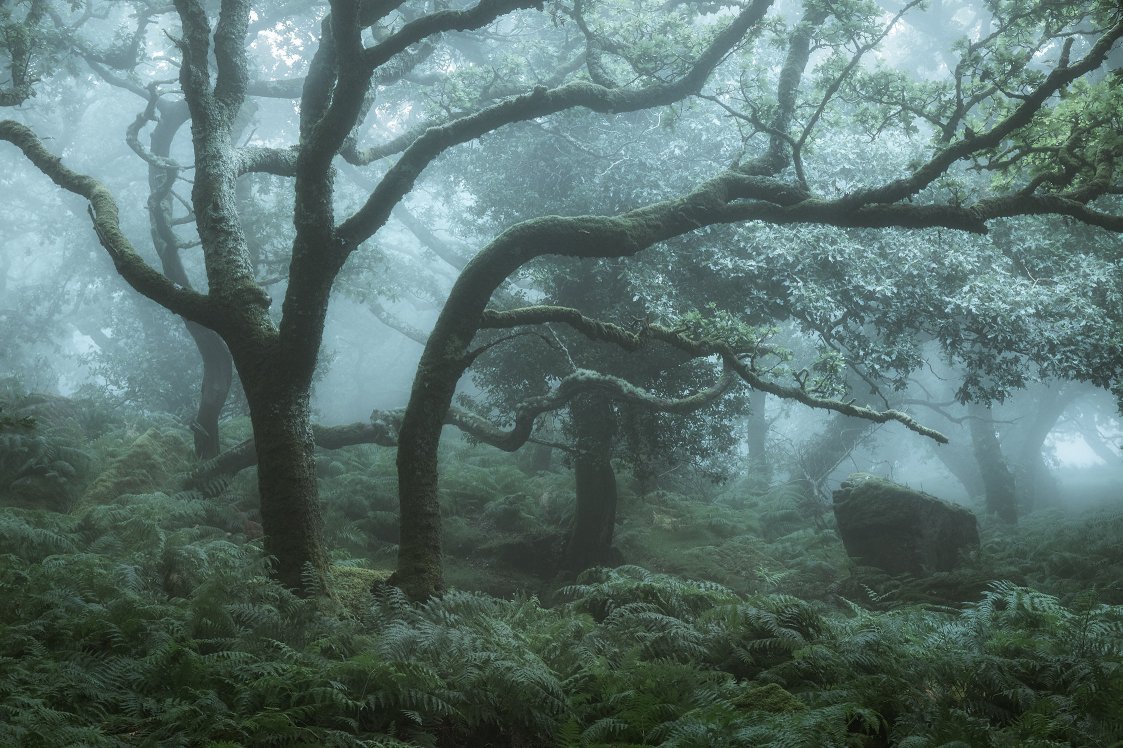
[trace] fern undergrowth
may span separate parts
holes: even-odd
[[[591,570],[558,586],[502,566],[504,554],[528,538],[563,536],[567,522],[565,474],[529,476],[483,452],[460,446],[445,464],[450,579],[521,585],[519,595],[460,588],[417,606],[380,582],[393,559],[397,528],[392,456],[371,447],[340,450],[322,460],[325,517],[336,566],[331,596],[300,600],[271,581],[254,524],[253,476],[240,476],[212,496],[176,490],[176,482],[104,497],[109,481],[84,477],[66,503],[0,507],[0,746],[490,746],[592,748],[607,746],[1107,746],[1123,739],[1123,614],[1119,588],[1123,515],[1101,514],[1089,520],[1033,516],[1014,533],[987,532],[981,552],[957,572],[929,580],[901,580],[850,566],[824,518],[806,515],[786,488],[744,499],[730,492],[701,503],[676,494],[624,495],[618,541],[626,556],[643,564]],[[109,473],[141,438],[174,452],[178,443],[156,428],[89,440],[89,464]]]

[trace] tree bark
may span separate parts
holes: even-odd
[[[990,407],[973,402],[969,407],[969,423],[972,443],[981,474],[985,493],[985,503],[987,512],[1006,524],[1015,524],[1017,520],[1017,510],[1014,474],[1010,469],[1001,450]]]
[[[199,402],[195,419],[191,426],[196,456],[204,460],[218,456],[221,450],[219,421],[233,382],[233,362],[225,343],[216,332],[186,319],[185,326],[201,357],[203,368]],[[164,166],[149,162],[150,199],[148,205],[151,237],[165,275],[184,288],[192,287],[181,260],[179,241],[172,224],[172,189],[179,170],[169,162]],[[150,142],[153,155],[161,159],[168,159],[175,135],[189,117],[187,103],[181,101],[160,106],[161,115],[152,133]]]
[[[563,567],[566,571],[575,573],[596,565],[610,562],[618,498],[616,479],[611,463],[611,451],[617,428],[615,413],[609,400],[596,394],[576,399],[570,409],[576,433],[575,477],[576,481],[576,510],[572,529],[564,552]]]
[[[274,559],[273,575],[288,588],[309,593],[322,588],[322,576],[329,563],[322,542],[323,526],[316,479],[313,432],[310,423],[309,388],[282,376],[275,369],[260,376],[241,371],[249,406],[258,466],[258,481],[265,553]]]
[[[443,591],[442,559],[438,483],[438,448],[443,424],[464,365],[455,352],[435,349],[432,342],[435,329],[423,355],[399,433],[399,444],[396,459],[398,474],[401,529],[397,571],[389,579],[411,599],[422,600]]]

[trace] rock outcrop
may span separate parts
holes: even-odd
[[[874,475],[856,473],[849,476],[833,494],[834,509],[839,531],[848,555],[864,564],[877,567],[889,572],[922,575],[954,568],[964,552],[978,548],[979,542],[976,517],[967,509]]]

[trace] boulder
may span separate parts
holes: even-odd
[[[976,516],[965,508],[873,475],[856,473],[849,476],[833,494],[833,504],[839,532],[849,556],[888,572],[920,575],[950,570],[956,566],[963,552],[978,548],[979,540]]]

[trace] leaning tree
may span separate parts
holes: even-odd
[[[316,489],[309,395],[332,289],[349,258],[384,229],[391,215],[442,153],[517,122],[539,122],[571,109],[615,116],[669,106],[676,116],[727,116],[737,127],[740,147],[693,188],[609,215],[543,215],[511,226],[485,245],[461,270],[427,342],[397,436],[402,529],[397,583],[420,598],[441,589],[437,448],[459,379],[494,340],[479,333],[553,323],[628,350],[663,344],[724,369],[715,387],[735,376],[759,391],[936,435],[899,411],[877,411],[815,394],[801,377],[771,378],[755,365],[768,351],[751,338],[727,340],[666,323],[626,329],[567,307],[537,305],[489,310],[489,302],[510,276],[538,257],[622,258],[721,223],[816,224],[884,229],[935,227],[982,234],[994,218],[1055,213],[1108,230],[1123,231],[1110,197],[1119,192],[1119,90],[1112,79],[1087,82],[1123,33],[1123,22],[1112,4],[992,0],[963,10],[976,28],[952,49],[953,64],[924,79],[892,65],[892,50],[925,28],[919,0],[886,10],[862,0],[774,7],[771,0],[693,5],[483,0],[477,4],[336,0],[312,30],[318,12],[297,3],[255,6],[246,0],[176,0],[173,13],[145,5],[139,10],[157,21],[135,46],[150,52],[151,65],[130,71],[158,96],[172,66],[191,125],[193,170],[190,202],[206,271],[199,291],[153,268],[120,229],[116,200],[102,182],[67,166],[21,121],[0,121],[0,135],[59,186],[86,199],[98,239],[128,284],[186,320],[216,333],[227,346],[244,387],[254,431],[266,552],[276,557],[276,576],[294,589],[326,567]],[[278,314],[255,269],[238,199],[238,181],[257,171],[292,178],[291,255]],[[862,158],[863,136],[907,138],[916,147],[882,180],[844,178],[815,151],[820,137],[829,131],[852,133],[855,158]],[[299,94],[297,136],[289,143],[233,139],[252,97]],[[266,80],[270,45],[287,34],[299,38],[300,79]],[[596,387],[643,399],[628,383],[581,370],[559,384],[551,403]],[[337,200],[337,163],[367,166],[371,190],[353,206]],[[947,178],[967,166],[1001,175],[987,191],[966,193],[947,186]],[[520,407],[505,444],[524,441],[528,423],[551,402]],[[57,9],[57,34],[70,34],[82,11]],[[159,107],[148,107],[141,117],[159,120]],[[373,127],[383,139],[364,144]]]

